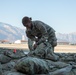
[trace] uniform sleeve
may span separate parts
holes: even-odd
[[[35,36],[30,34],[31,33],[26,30],[26,36],[32,40],[33,41],[35,41]]]
[[[40,38],[39,41],[38,40],[37,44],[41,44],[39,43],[46,41],[48,37],[46,28],[45,27],[43,23],[42,22],[38,22],[38,24],[36,26],[37,30],[38,28],[42,34],[41,40]]]

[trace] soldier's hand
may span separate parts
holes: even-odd
[[[33,47],[34,47],[35,50],[37,46],[36,42]]]
[[[35,41],[38,42],[39,40],[37,37]]]

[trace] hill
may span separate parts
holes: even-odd
[[[59,41],[63,41],[64,43],[64,41],[72,43],[76,43],[76,32],[72,32],[74,33],[64,34],[60,33],[56,33],[56,34],[58,41],[59,43]]]
[[[14,41],[20,39],[22,39],[22,35],[25,35],[25,29],[23,29],[13,26],[12,25],[0,22],[0,40],[4,40],[5,38],[5,40]],[[65,33],[66,34],[60,33],[56,33],[58,43],[59,42],[65,42],[76,43],[76,32],[67,34]]]
[[[25,33],[24,29],[23,29],[16,27],[12,26],[12,25],[0,22],[0,40],[5,40],[14,41],[18,39],[22,39],[22,35],[26,34]]]

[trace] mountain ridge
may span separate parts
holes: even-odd
[[[4,40],[5,38],[5,40],[14,41],[18,39],[22,39],[22,35],[24,35],[24,29],[23,29],[16,27],[12,26],[12,25],[0,22],[0,40]]]
[[[27,39],[25,32],[25,29],[23,28],[16,27],[9,24],[0,22],[0,40],[4,40],[5,38],[5,40],[14,41],[20,39],[21,40],[23,35],[25,35],[26,41]],[[70,33],[66,34],[68,33],[56,33],[57,41],[60,42],[65,42],[76,43],[76,32],[72,32]]]

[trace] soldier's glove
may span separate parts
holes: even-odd
[[[40,40],[37,38],[36,37],[35,42],[38,42]]]
[[[35,50],[37,46],[36,42],[33,46],[34,50]]]

